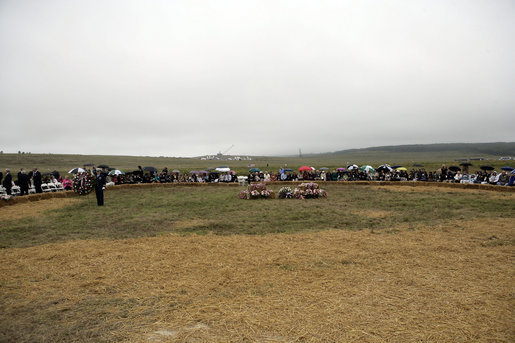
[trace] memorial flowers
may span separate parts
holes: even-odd
[[[297,199],[307,199],[323,197],[327,197],[327,192],[324,190],[319,188],[318,184],[313,182],[309,182],[307,183],[303,183],[297,186],[297,187],[293,193],[293,197]]]
[[[255,183],[257,184],[252,184],[248,186],[247,190],[243,190],[239,192],[238,197],[241,199],[258,199],[262,198],[266,199],[275,198],[275,194],[272,190],[268,190],[266,189],[266,185],[262,183]]]
[[[73,179],[73,190],[80,195],[86,195],[90,193],[93,189],[94,185],[94,179],[93,175],[89,172],[80,172],[75,175]]]

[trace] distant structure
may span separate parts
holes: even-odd
[[[234,144],[233,144],[223,152],[219,152],[215,155],[208,155],[200,157],[201,160],[229,160],[227,161],[234,160],[251,160],[253,159],[248,156],[244,157],[236,156],[226,155],[234,146]]]

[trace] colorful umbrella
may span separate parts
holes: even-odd
[[[362,172],[363,171],[367,173],[371,173],[375,172],[375,169],[371,166],[369,165],[365,165],[360,168]]]

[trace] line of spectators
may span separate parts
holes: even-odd
[[[515,176],[513,172],[509,174],[504,170],[500,172],[481,170],[469,174],[467,169],[462,172],[458,170],[452,170],[443,165],[439,170],[429,172],[422,168],[408,170],[388,169],[383,169],[367,172],[358,168],[351,170],[316,170],[299,172],[282,168],[274,174],[264,171],[250,172],[246,178],[246,182],[295,181],[313,180],[330,181],[410,181],[433,182],[462,183],[501,185],[513,186],[515,182]],[[212,182],[237,182],[238,178],[235,172],[218,172],[218,171],[182,173],[176,170],[170,172],[165,166],[160,173],[156,170],[145,171],[139,166],[137,170],[123,174],[115,174],[111,175],[105,170],[107,185],[150,183],[195,182],[205,183]],[[14,187],[18,187],[17,195],[25,195],[31,193],[40,193],[44,191],[42,186],[53,186],[52,190],[72,190],[72,181],[68,176],[62,177],[58,171],[42,174],[35,168],[28,173],[22,167],[17,175],[17,179],[13,178],[9,169],[5,169],[5,175],[0,171],[0,183],[3,187],[2,192],[10,196]]]

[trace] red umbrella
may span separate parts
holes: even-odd
[[[303,166],[299,168],[298,171],[313,171],[313,168],[308,166]]]

